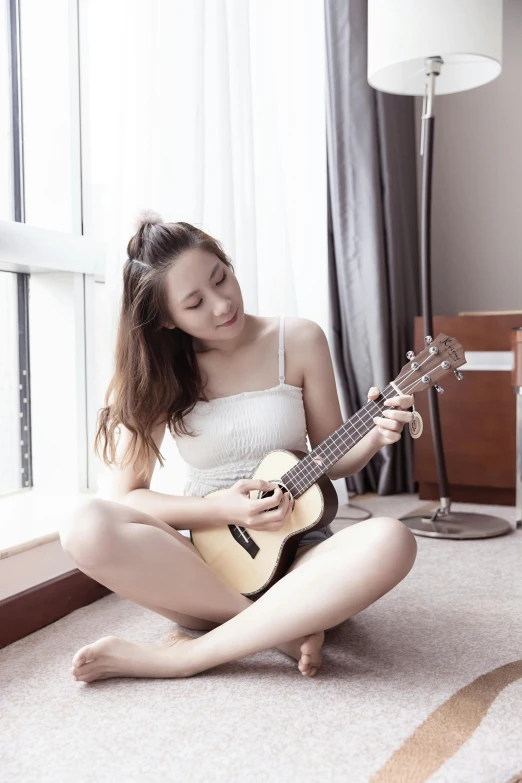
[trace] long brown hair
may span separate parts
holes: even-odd
[[[178,328],[170,329],[163,326],[170,318],[166,304],[164,278],[181,253],[192,248],[200,248],[214,254],[234,272],[234,267],[218,241],[203,231],[186,222],[164,223],[156,213],[145,213],[137,232],[128,243],[126,260],[123,271],[123,290],[115,351],[115,370],[106,393],[103,407],[98,412],[98,428],[95,439],[95,453],[108,465],[126,466],[134,453],[135,459],[133,465],[139,476],[149,479],[149,448],[153,451],[163,467],[163,458],[152,437],[153,426],[165,421],[171,434],[191,435],[183,419],[200,399],[208,400],[205,394],[191,335]],[[132,439],[120,462],[116,463],[117,435],[121,434],[120,425],[124,425],[132,434]]]

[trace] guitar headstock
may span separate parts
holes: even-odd
[[[410,351],[407,357],[411,360],[404,366],[393,383],[400,388],[403,394],[413,394],[435,385],[439,379],[466,363],[465,353],[461,345],[456,339],[441,333],[433,340],[417,355]],[[463,376],[457,375],[459,379]]]

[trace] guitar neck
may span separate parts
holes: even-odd
[[[369,401],[333,433],[324,440],[288,471],[281,480],[290,491],[294,498],[298,498],[323,475],[369,432],[376,427],[373,418],[382,414],[385,401],[397,395],[397,389],[390,384],[381,393],[380,397],[374,401]]]

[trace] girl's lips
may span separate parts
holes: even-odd
[[[229,321],[225,323],[220,325],[220,326],[224,326],[233,325],[237,319],[238,311],[237,309],[236,312],[233,318]]]

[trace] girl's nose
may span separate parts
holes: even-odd
[[[220,303],[216,304],[214,312],[216,317],[221,317],[225,315],[232,310],[232,305],[231,300],[223,299]]]

